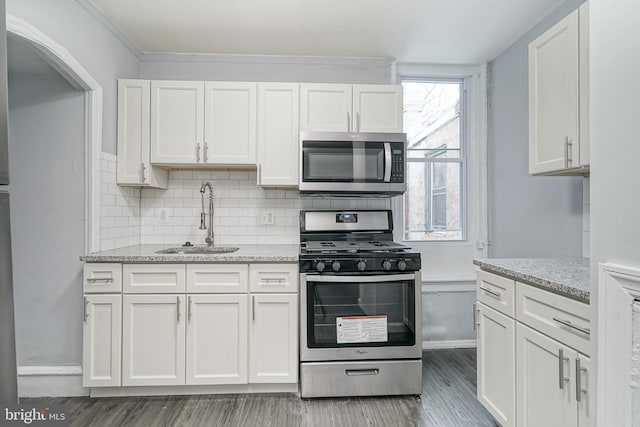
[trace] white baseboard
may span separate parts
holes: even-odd
[[[422,349],[425,350],[444,349],[467,348],[473,348],[477,347],[477,340],[458,340],[436,341],[422,341]]]
[[[89,396],[89,389],[82,387],[82,370],[81,366],[18,366],[18,391],[20,397],[64,397],[85,396]]]

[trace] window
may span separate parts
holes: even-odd
[[[461,78],[447,80],[404,80],[402,84],[404,95],[404,128],[407,135],[407,190],[404,196],[404,239],[418,241],[463,240],[464,209],[463,183],[465,159],[464,128],[464,86]]]

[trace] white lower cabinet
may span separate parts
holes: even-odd
[[[477,398],[503,427],[514,426],[515,420],[515,320],[482,304],[477,304],[478,323],[477,370]]]
[[[121,324],[122,296],[118,294],[89,294],[84,296],[83,354],[83,387],[121,386]]]
[[[247,384],[248,332],[247,328],[248,318],[248,296],[232,294],[214,295],[187,295],[187,329],[186,352],[186,385],[219,384]]]
[[[94,287],[90,280],[85,287],[85,304],[83,358],[83,386],[89,387],[206,386],[245,385],[250,392],[252,383],[262,384],[257,390],[264,391],[264,385],[272,384],[275,391],[293,390],[298,378],[298,287],[297,264],[290,263],[256,264],[114,264],[89,264],[85,265],[85,277],[120,283],[119,274],[123,271],[123,287]],[[94,290],[114,289],[112,294],[93,294]],[[185,392],[203,392],[203,388],[185,388]],[[224,388],[208,388],[216,392],[224,392]]]
[[[251,294],[252,304],[250,326],[250,336],[249,383],[297,383],[298,374],[298,344],[297,337],[298,299],[297,294]]]
[[[588,304],[483,271],[478,271],[478,298],[475,321],[478,327],[477,360],[477,398],[502,427],[589,427],[589,388],[588,379],[589,357],[582,353],[588,352],[589,334]]]
[[[162,294],[164,295],[148,294],[144,295],[123,295],[123,376],[122,385],[127,386],[175,385],[185,385],[185,295]]]
[[[577,425],[577,411],[575,399],[575,363],[578,353],[574,350],[524,325],[518,323],[516,327],[516,375],[518,386],[518,427],[536,427],[540,426],[551,427],[565,427]]]

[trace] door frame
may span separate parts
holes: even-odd
[[[84,207],[84,248],[86,253],[100,250],[100,200],[101,188],[100,175],[101,167],[102,135],[103,91],[101,86],[67,49],[26,21],[11,15],[6,15],[7,35],[18,38],[32,46],[40,55],[50,65],[75,88],[84,90],[85,126],[84,144],[85,152],[84,183],[85,202]]]

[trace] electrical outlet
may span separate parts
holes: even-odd
[[[263,210],[261,216],[261,222],[260,220],[261,225],[274,225],[275,221],[274,215],[274,211],[270,210]]]
[[[167,224],[169,223],[169,219],[170,217],[168,208],[159,208],[158,211],[158,220],[160,224]]]

